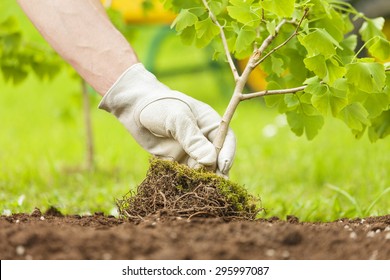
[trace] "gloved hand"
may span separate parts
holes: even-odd
[[[209,167],[217,165],[217,174],[227,176],[233,162],[235,151],[235,137],[232,131],[229,131],[224,144],[218,156],[212,142],[215,136],[221,119],[217,112],[208,105],[177,91],[172,90],[158,81],[154,75],[145,69],[140,62],[127,69],[104,96],[98,107],[115,115],[142,147],[150,153],[160,158],[174,160],[194,168],[201,166]]]

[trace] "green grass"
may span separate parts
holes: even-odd
[[[14,87],[0,80],[0,213],[15,212],[31,212],[35,206],[44,210],[51,205],[58,207],[63,213],[92,213],[96,211],[111,213],[115,210],[114,198],[119,198],[142,181],[148,167],[148,155],[138,145],[113,116],[96,108],[100,98],[92,94],[92,114],[96,151],[96,171],[90,172],[83,168],[85,160],[85,142],[79,82],[64,72],[52,82],[39,82],[32,76],[22,85]],[[276,216],[283,218],[289,213],[307,221],[328,220],[365,215],[382,215],[390,213],[389,138],[372,144],[366,138],[356,141],[341,121],[329,119],[319,135],[312,141],[294,136],[275,110],[265,108],[259,100],[241,104],[232,123],[238,142],[236,158],[231,174],[231,179],[246,186],[250,192],[261,197],[263,205],[267,210],[265,217]],[[231,88],[232,82],[226,70],[213,71],[209,70],[199,73],[180,74],[182,70],[177,70],[177,75],[161,76],[161,80],[172,87],[209,103],[221,113],[227,103],[226,88]],[[178,40],[171,36],[162,43],[155,65],[157,72],[163,74],[165,70],[194,66],[207,67],[209,53],[191,48],[183,48]],[[150,54],[145,46],[158,31],[149,28],[133,43],[143,62]]]

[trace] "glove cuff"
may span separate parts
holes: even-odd
[[[151,95],[155,95],[157,92],[166,91],[168,88],[157,80],[155,76],[146,69],[142,63],[137,63],[125,70],[103,97],[98,106],[99,109],[102,109],[111,113],[118,117],[124,110],[130,110],[135,107],[139,100]]]

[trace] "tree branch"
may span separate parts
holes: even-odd
[[[212,12],[207,2],[207,0],[202,0],[203,3],[205,7],[208,11],[211,19],[217,26],[220,30],[220,35],[225,53],[225,55],[227,59],[231,69],[233,75],[236,82],[239,78],[239,75],[236,67],[233,60],[230,52],[228,46],[227,40],[225,35],[223,26],[219,23],[216,17]]]
[[[303,86],[295,88],[279,90],[269,90],[247,94],[242,94],[245,84],[247,83],[249,76],[252,71],[264,58],[260,58],[265,50],[272,42],[278,34],[283,25],[289,22],[284,18],[275,28],[275,33],[270,35],[266,38],[258,49],[254,50],[247,63],[241,75],[238,74],[233,62],[231,55],[228,48],[226,38],[222,27],[211,12],[206,0],[201,0],[205,6],[209,10],[210,16],[213,21],[220,29],[221,36],[225,51],[234,76],[236,83],[234,91],[227,108],[223,116],[215,138],[213,142],[214,145],[218,154],[222,147],[227,134],[230,122],[237,107],[241,101],[266,95],[279,94],[294,93],[303,90],[307,86]],[[304,19],[307,15],[309,9],[306,9],[295,31],[286,41],[266,55],[265,58],[289,42],[293,37],[297,35],[300,27]]]
[[[253,98],[265,96],[270,95],[275,95],[284,94],[295,93],[304,90],[307,86],[308,85],[304,85],[302,86],[293,88],[274,90],[266,90],[258,92],[250,93],[246,94],[242,94],[240,99],[241,101],[246,100],[248,100]]]
[[[308,13],[309,9],[305,9],[304,15],[302,17],[297,25],[296,29],[295,30],[284,42],[277,46],[260,59],[255,63],[255,67],[261,63],[267,58],[279,49],[284,46],[296,36],[298,35],[300,27],[301,27],[303,21],[306,17]],[[275,33],[274,35],[270,34],[270,36],[265,40],[260,48],[259,47],[260,57],[263,52],[270,44],[279,32],[282,25],[286,23],[285,19],[283,23],[283,20],[275,29]],[[280,27],[279,28],[279,29],[276,28]]]
[[[284,19],[275,27],[275,31],[274,34],[270,34],[263,42],[261,46],[259,47],[257,51],[258,53],[258,57],[260,58],[265,50],[272,42],[277,36],[280,31],[280,30],[282,27],[287,21]]]

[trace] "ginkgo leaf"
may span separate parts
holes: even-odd
[[[243,27],[238,34],[235,45],[235,51],[237,52],[241,52],[247,50],[249,46],[249,48],[253,48],[252,45],[254,41],[256,38],[256,31],[251,28],[247,28]]]
[[[274,73],[278,76],[279,76],[284,72],[284,68],[283,67],[284,61],[282,59],[275,56],[273,56],[271,57],[272,69],[273,73]]]
[[[323,81],[327,83],[332,84],[338,79],[343,77],[346,73],[346,71],[347,71],[345,67],[340,65],[335,59],[331,58],[327,60],[326,59],[325,65],[326,63],[326,75],[323,79]]]
[[[390,135],[390,110],[389,110],[382,112],[382,114],[371,121],[372,125],[370,127],[368,131],[368,134],[370,141],[374,142],[379,139],[383,138],[389,135]]]
[[[214,15],[216,16],[218,15],[223,11],[224,7],[223,3],[219,1],[209,1],[209,6]]]
[[[336,54],[336,47],[343,49],[339,44],[326,30],[322,29],[316,29],[315,31],[308,34],[299,36],[300,43],[306,48],[309,57],[315,56],[321,54],[326,58],[330,58]]]
[[[330,111],[333,116],[337,116],[342,109],[348,104],[348,100],[346,96],[346,92],[324,85],[321,87],[325,89],[318,92],[314,93],[311,100],[314,107],[320,112],[326,116]]]
[[[347,71],[344,66],[340,66],[338,62],[332,58],[327,59],[322,55],[318,55],[304,59],[304,62],[308,70],[312,71],[320,78],[325,82],[331,84],[338,79],[343,77]]]
[[[304,63],[307,69],[311,71],[315,74],[320,78],[323,79],[327,74],[327,69],[325,61],[325,57],[322,55],[318,55],[310,57],[304,59]]]
[[[324,118],[320,115],[307,115],[304,111],[300,110],[301,111],[292,111],[286,113],[287,117],[288,124],[289,124],[292,131],[298,136],[301,136],[304,132],[308,140],[310,140],[314,138],[322,127],[324,123]],[[310,105],[305,105],[308,106]]]
[[[193,43],[196,37],[196,31],[194,27],[192,26],[190,26],[181,31],[180,36],[181,39],[183,43],[189,45]]]
[[[390,102],[390,97],[387,93],[381,92],[379,93],[375,93],[369,94],[363,104],[369,114],[369,118],[374,118],[378,116],[385,110],[389,108]]]
[[[327,32],[334,38],[338,41],[342,41],[344,37],[345,32],[348,28],[341,14],[332,9],[329,13],[329,16],[325,16],[314,22],[314,26],[317,28],[326,29]]]
[[[276,25],[276,20],[272,20],[274,21],[268,21],[266,24],[267,31],[268,31],[270,35],[275,35]]]
[[[254,5],[252,4],[253,0],[230,0],[231,5],[233,6],[228,6],[227,9],[229,16],[241,23],[242,23],[248,26],[257,26],[260,21],[260,9],[254,9]]]
[[[195,22],[195,27],[198,40],[197,41],[197,46],[200,47],[207,46],[205,45],[209,44],[214,37],[219,34],[220,31],[218,27],[214,24],[212,20],[209,17],[204,20]]]
[[[374,92],[378,92],[382,91],[382,90],[385,85],[386,77],[384,65],[374,62],[358,62],[347,65],[346,68],[347,70],[346,77],[349,83],[354,85],[358,88],[369,93]]]
[[[340,112],[338,117],[346,123],[348,127],[352,129],[353,130],[359,131],[363,131],[365,127],[365,126],[369,124],[368,117],[369,114],[362,104],[358,103],[355,102],[348,105],[344,108]]]
[[[382,31],[384,24],[385,21],[383,17],[373,19],[369,19],[364,22],[359,30],[359,32],[361,35],[363,40],[366,42],[373,38],[377,36],[382,37],[384,37]]]
[[[186,27],[194,25],[198,20],[198,18],[195,14],[191,13],[188,9],[182,9],[171,25],[171,29],[172,28],[175,26],[176,31],[180,32],[181,31],[185,29]]]
[[[294,11],[294,8],[295,0],[276,0],[278,1],[272,0],[264,0],[260,2],[264,10],[268,11],[273,14],[274,14],[279,17],[291,17]]]
[[[378,58],[382,60],[386,60],[386,59],[390,58],[390,42],[386,39],[382,37],[377,36],[376,39],[374,39],[372,44],[370,45],[368,49],[371,55]]]

